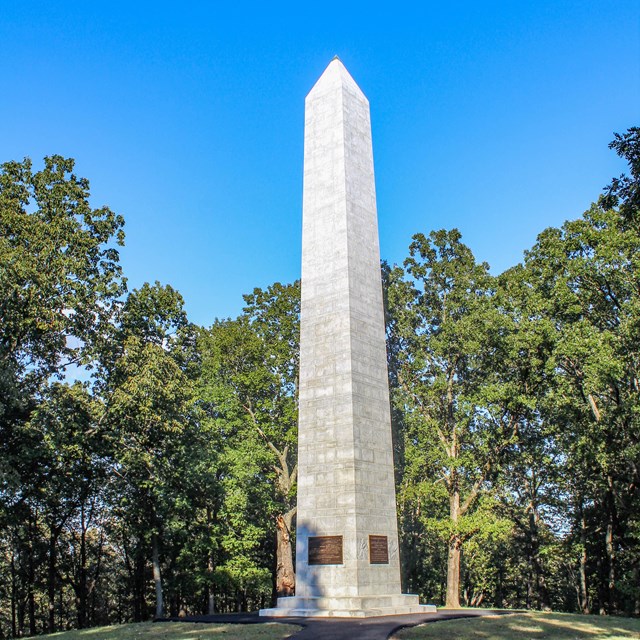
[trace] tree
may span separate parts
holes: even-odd
[[[596,527],[603,531],[606,554],[607,575],[600,578],[601,589],[598,597],[601,611],[615,612],[617,608],[618,592],[616,585],[620,551],[627,546],[627,519],[636,509],[639,482],[638,459],[640,451],[636,418],[640,409],[638,382],[640,307],[640,235],[626,220],[621,211],[594,205],[581,219],[565,223],[561,229],[549,229],[542,233],[526,260],[530,285],[539,288],[547,304],[546,312],[555,324],[553,351],[547,365],[554,384],[545,405],[547,419],[557,425],[559,439],[575,474],[585,477],[577,511],[584,512],[592,504],[602,518]]]
[[[89,393],[86,385],[77,382],[72,385],[55,383],[50,386],[28,424],[28,429],[35,431],[34,440],[40,443],[38,450],[38,474],[31,479],[32,493],[28,500],[34,512],[38,512],[47,534],[47,569],[48,631],[56,631],[56,598],[63,587],[59,563],[59,541],[65,530],[78,517],[80,521],[79,562],[76,578],[65,577],[73,586],[77,599],[77,624],[82,629],[87,623],[88,576],[86,531],[106,476],[104,433],[97,421],[100,405]]]
[[[52,375],[59,373],[72,364],[86,364],[90,359],[106,325],[112,319],[113,305],[125,289],[115,246],[123,244],[123,219],[106,207],[92,209],[89,203],[89,182],[73,174],[74,161],[57,156],[46,157],[44,170],[33,172],[30,161],[4,163],[0,170],[0,287],[0,424],[4,425],[26,412],[29,397]]]
[[[164,609],[161,563],[163,529],[172,510],[181,482],[180,475],[184,468],[179,463],[189,459],[185,449],[191,445],[195,417],[193,385],[190,375],[195,355],[193,329],[187,321],[181,296],[169,286],[162,287],[157,281],[153,286],[146,284],[140,289],[131,293],[123,307],[117,335],[116,354],[105,388],[107,418],[111,426],[115,459],[113,470],[119,481],[115,494],[121,515],[129,524],[137,540],[139,554],[150,547],[156,598],[155,617],[162,617]],[[140,572],[144,571],[144,561],[137,564],[137,619],[141,619],[144,597]]]
[[[262,592],[265,577],[270,583],[267,565],[271,564],[264,554],[266,541],[269,537],[269,520],[275,510],[268,474],[270,460],[261,438],[242,403],[238,389],[252,389],[262,378],[261,364],[255,359],[257,344],[256,336],[239,320],[218,321],[210,328],[201,332],[199,345],[202,356],[202,376],[199,384],[198,395],[212,430],[218,434],[220,475],[222,496],[213,522],[218,534],[217,553],[210,556],[212,591],[235,593],[235,609],[240,610],[246,607],[246,600]],[[208,610],[213,613],[213,601]]]
[[[253,442],[256,434],[263,444],[268,462],[266,479],[271,483],[276,512],[274,516],[276,535],[276,590],[279,595],[291,595],[295,587],[292,545],[295,510],[295,486],[297,475],[295,452],[297,433],[297,393],[299,326],[299,283],[287,286],[276,283],[265,290],[257,289],[245,297],[246,306],[238,320],[217,323],[203,338],[202,347],[205,359],[204,368],[208,386],[216,388],[218,410],[224,412],[227,422],[249,430],[248,442]]]
[[[426,482],[437,492],[447,495],[449,515],[443,532],[447,539],[448,555],[446,603],[448,607],[459,607],[461,549],[464,542],[482,526],[482,519],[473,515],[478,501],[495,471],[506,448],[515,438],[520,417],[505,395],[508,389],[491,373],[493,363],[499,359],[505,322],[494,301],[494,283],[486,264],[476,264],[470,249],[460,242],[460,232],[443,230],[430,233],[429,239],[421,234],[415,236],[403,271],[397,267],[391,272],[388,297],[395,335],[394,353],[400,362],[395,366],[398,387],[394,395],[396,404],[403,413],[406,433],[405,450],[409,460],[408,470],[415,475],[409,482]]]
[[[56,626],[52,598],[59,585],[56,574],[57,541],[63,525],[76,504],[77,490],[64,475],[57,480],[51,471],[73,459],[75,446],[64,438],[80,439],[86,400],[77,388],[50,386],[51,377],[62,377],[70,365],[87,365],[94,361],[125,285],[118,262],[117,246],[123,244],[123,219],[106,207],[95,209],[89,203],[89,181],[73,174],[74,160],[53,156],[45,158],[44,170],[33,172],[30,160],[4,163],[0,168],[0,364],[0,523],[10,523],[11,531],[7,541],[11,548],[12,586],[12,629],[22,632],[24,609],[20,601],[24,577],[29,631],[36,633],[36,582],[45,548],[42,543],[43,528],[48,526],[47,597],[49,601],[47,624],[51,629]],[[54,423],[60,420],[60,442],[46,423]],[[74,421],[65,406],[76,406],[79,410]]]
[[[257,430],[274,457],[273,469],[276,475],[275,490],[280,509],[276,516],[276,591],[279,596],[293,596],[295,589],[295,578],[292,547],[293,533],[293,519],[296,513],[295,494],[297,475],[296,448],[297,444],[299,349],[300,286],[298,282],[284,287],[277,282],[265,291],[258,289],[245,297],[246,306],[244,312],[262,345],[263,363],[268,369],[270,377],[270,389],[267,393],[274,394],[270,402],[268,395],[258,403],[247,398],[246,407]],[[250,410],[252,404],[259,409],[259,413]]]

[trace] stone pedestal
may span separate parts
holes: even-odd
[[[292,597],[278,598],[276,608],[260,610],[260,616],[287,617],[352,617],[359,618],[392,615],[421,614],[425,613],[436,612],[436,607],[432,605],[420,605],[418,595],[401,594],[393,596],[365,596],[348,598],[332,597]]]
[[[260,615],[363,617],[407,613],[423,613],[436,608],[419,606],[418,596],[401,594],[395,494],[385,336],[369,103],[338,58],[332,61],[305,100],[305,126],[301,311],[296,575],[296,597],[279,598],[276,608],[263,610]]]

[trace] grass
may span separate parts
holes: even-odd
[[[213,624],[191,623],[149,623],[129,624],[63,632],[42,636],[48,640],[221,640],[281,640],[290,637],[299,630],[298,626],[273,623],[249,624]]]
[[[395,640],[594,640],[640,640],[640,619],[536,612],[520,614],[442,621],[402,630],[393,636]]]

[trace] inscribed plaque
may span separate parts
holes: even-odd
[[[316,536],[308,538],[308,565],[314,565],[343,564],[343,536]]]
[[[379,535],[369,535],[369,546],[370,564],[389,564],[388,543],[387,536]]]

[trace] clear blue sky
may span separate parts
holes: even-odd
[[[44,155],[57,153],[76,158],[78,173],[91,179],[94,206],[106,204],[126,218],[127,243],[120,256],[131,288],[156,279],[173,285],[183,294],[191,320],[204,325],[241,311],[242,294],[276,281],[289,282],[299,277],[301,220],[304,97],[334,55],[338,54],[371,102],[382,258],[401,263],[413,233],[457,226],[478,258],[489,262],[495,274],[518,262],[543,228],[580,215],[624,165],[607,146],[613,134],[640,123],[640,4],[637,0],[371,3],[367,2],[113,2],[0,0],[0,161],[30,156],[39,168]]]

